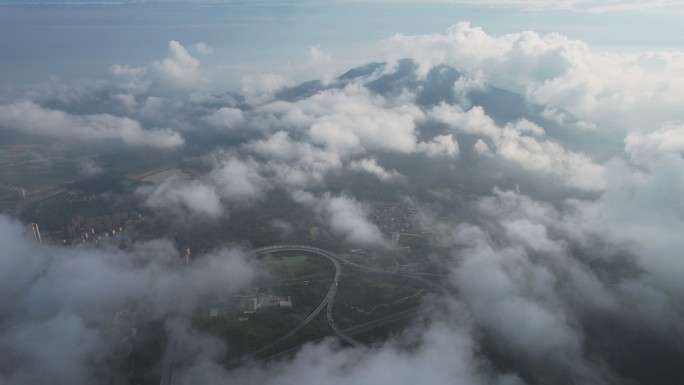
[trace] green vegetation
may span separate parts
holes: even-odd
[[[306,255],[298,253],[291,253],[275,253],[264,255],[259,257],[259,261],[266,270],[276,277],[283,278],[290,278],[306,276],[310,276],[315,277],[325,275],[329,276],[333,273],[333,267],[329,261],[317,256]]]
[[[243,354],[257,349],[273,341],[300,323],[300,318],[297,314],[293,314],[276,308],[261,309],[250,316],[248,320],[241,321],[239,317],[216,318],[212,319],[208,318],[196,318],[193,325],[199,330],[206,331],[217,336],[229,346],[232,353],[229,358],[233,358],[236,352]]]
[[[353,335],[353,338],[360,342],[370,345],[381,343],[389,339],[392,335],[396,335],[398,333],[411,323],[412,317],[407,317],[401,319],[389,322],[360,333]]]
[[[244,314],[236,309],[230,314],[222,317],[208,318],[205,314],[195,319],[194,324],[199,329],[217,336],[229,346],[229,352],[225,358],[225,363],[229,364],[243,355],[257,353],[259,358],[277,357],[306,342],[317,340],[331,334],[324,312],[296,334],[288,339],[271,346],[277,339],[295,327],[320,304],[328,290],[334,272],[332,264],[323,257],[298,252],[281,252],[259,256],[258,261],[269,274],[260,285],[259,293],[292,297],[292,309],[262,308],[252,314]],[[363,273],[349,266],[344,266],[334,306],[335,319],[342,328],[354,326],[389,316],[387,321],[359,333],[359,339],[367,343],[379,342],[405,325],[408,318],[392,319],[393,314],[413,311],[419,303],[421,296],[431,289],[421,282],[411,278],[391,275]]]
[[[345,327],[368,321],[412,307],[417,305],[422,295],[430,289],[420,282],[413,279],[396,276],[375,274],[348,274],[343,274],[339,287],[335,304],[335,315],[339,325]]]

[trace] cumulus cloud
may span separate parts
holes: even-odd
[[[244,115],[242,111],[238,109],[229,107],[222,107],[204,118],[206,122],[215,127],[221,129],[233,129],[238,128],[239,125],[244,122]]]
[[[518,125],[505,127],[501,136],[495,140],[496,148],[496,153],[506,160],[512,161],[529,170],[546,172],[557,176],[563,184],[590,191],[599,191],[605,188],[604,169],[601,165],[596,164],[586,155],[565,150],[561,145],[551,141],[540,141],[530,136],[526,136],[521,133],[525,130]]]
[[[648,287],[657,286],[656,291],[665,291],[667,297],[678,300],[684,288],[676,277],[684,270],[684,264],[676,257],[682,242],[677,230],[682,226],[682,214],[684,210],[678,197],[684,190],[684,182],[682,178],[684,167],[684,160],[679,153],[662,153],[660,148],[653,146],[651,155],[643,152],[654,143],[647,139],[643,143],[646,148],[636,148],[636,141],[633,137],[629,145],[635,154],[636,164],[617,159],[608,163],[606,168],[607,190],[598,200],[591,202],[575,201],[572,206],[574,210],[565,219],[567,230],[577,240],[588,247],[595,245],[598,239],[634,256],[640,267],[649,274],[651,278],[644,278]]]
[[[500,129],[490,117],[489,117],[481,106],[476,106],[465,111],[461,107],[450,105],[445,103],[433,108],[430,112],[431,116],[453,127],[462,132],[493,138],[500,134]]]
[[[485,143],[482,139],[478,139],[474,145],[474,149],[478,154],[485,155],[491,155],[491,151],[489,147],[486,142]]]
[[[470,224],[442,227],[446,234],[442,241],[449,246],[455,258],[450,266],[452,283],[458,290],[456,295],[444,293],[422,311],[427,321],[373,349],[341,348],[329,342],[307,345],[291,359],[265,366],[255,366],[227,371],[210,359],[195,363],[179,375],[184,383],[317,383],[322,378],[328,383],[411,383],[428,379],[437,383],[451,382],[455,379],[477,384],[524,384],[515,371],[522,369],[523,377],[533,382],[552,383],[564,382],[611,383],[633,380],[615,365],[596,360],[597,356],[613,362],[601,342],[587,340],[618,338],[631,349],[638,349],[644,341],[630,342],[613,333],[613,326],[590,335],[592,316],[616,318],[626,327],[632,323],[634,310],[639,309],[642,317],[660,325],[675,321],[669,295],[651,281],[624,277],[621,284],[606,283],[586,262],[577,257],[569,245],[584,226],[587,231],[598,230],[580,221],[594,222],[596,226],[606,225],[601,216],[576,217],[574,210],[582,208],[571,203],[560,210],[550,204],[536,201],[516,191],[495,189],[490,196],[477,198],[474,206],[479,216],[478,225]],[[317,196],[300,191],[294,194],[296,200],[316,208],[332,222],[337,221],[339,234],[351,236],[349,223],[359,224],[347,214],[336,218],[332,211],[348,212],[356,203],[347,198],[329,195]],[[491,367],[480,343],[483,337],[505,362],[515,362],[513,373],[502,372]],[[411,367],[411,373],[402,372],[402,367]],[[639,243],[652,235],[644,233]],[[439,357],[449,357],[448,363],[441,361]],[[654,312],[666,319],[653,317]]]
[[[198,70],[200,64],[199,60],[195,58],[177,41],[171,40],[169,43],[169,57],[160,61],[154,61],[150,66],[151,70],[158,76],[169,83],[179,85],[191,85],[197,80]]]
[[[319,215],[320,215],[333,232],[341,236],[348,242],[361,245],[378,246],[383,246],[387,247],[389,244],[378,227],[369,221],[367,213],[368,209],[359,202],[353,198],[345,196],[334,196],[328,193],[318,196],[312,194],[304,191],[299,190],[292,193],[294,200],[311,208]]]
[[[669,122],[661,128],[645,134],[636,132],[629,133],[625,139],[625,150],[630,154],[632,158],[638,162],[648,161],[643,158],[660,158],[665,155],[670,154],[680,154],[684,152],[684,124],[678,124],[674,122]]]
[[[276,92],[285,86],[290,84],[288,80],[283,76],[278,74],[262,74],[258,75],[248,75],[243,77],[242,82],[242,91],[249,102],[256,104],[271,100]]]
[[[455,138],[451,135],[440,135],[433,138],[428,142],[422,142],[418,144],[418,150],[427,154],[431,156],[443,155],[452,156],[458,156],[459,152],[459,148],[458,143]]]
[[[585,357],[583,352],[584,338],[581,330],[576,328],[576,311],[568,301],[574,300],[564,298],[565,293],[576,293],[584,300],[584,296],[604,297],[608,307],[615,302],[599,280],[565,255],[562,248],[545,235],[542,227],[537,232],[545,243],[554,247],[544,251],[546,258],[536,259],[522,246],[526,244],[519,236],[531,241],[532,251],[539,242],[530,234],[522,234],[515,228],[520,225],[507,222],[512,236],[511,241],[497,245],[492,238],[499,239],[499,234],[466,225],[456,229],[456,238],[468,247],[461,255],[462,260],[454,271],[454,281],[462,295],[463,300],[476,325],[497,341],[498,349],[538,369],[535,376],[540,380],[553,382],[568,378],[596,383],[604,382],[602,370]],[[531,223],[524,226],[529,229],[537,226]],[[568,277],[567,281],[559,283],[560,277]],[[499,220],[506,222],[505,215],[499,215]],[[588,291],[589,286],[596,292]]]
[[[0,330],[0,382],[9,384],[26,383],[79,384],[100,383],[107,370],[107,363],[116,352],[117,343],[131,335],[130,327],[113,321],[118,313],[122,319],[130,317],[134,325],[181,314],[190,314],[204,296],[219,293],[234,293],[249,282],[254,272],[241,251],[228,249],[216,252],[186,267],[176,263],[179,253],[168,241],[159,240],[133,244],[127,252],[111,248],[69,248],[35,243],[27,238],[23,226],[4,216],[0,216],[0,236],[4,247],[0,254],[0,288],[2,292],[2,318]],[[58,355],[51,347],[59,348]]]
[[[157,210],[169,212],[180,217],[190,216],[197,219],[213,219],[229,213],[231,208],[249,205],[262,198],[266,191],[276,185],[278,181],[272,181],[260,174],[272,171],[268,164],[261,164],[250,158],[244,160],[229,152],[218,151],[206,156],[203,160],[212,168],[207,174],[195,179],[181,179],[174,175],[157,185],[151,185],[143,186],[137,189],[138,196],[142,197],[146,205]]]
[[[643,367],[626,374],[619,363],[631,359],[604,348],[603,341],[624,340],[620,331],[600,326],[602,317],[613,319],[631,333],[673,333],[679,335],[682,326],[671,303],[680,299],[681,286],[671,280],[677,273],[666,274],[662,267],[679,270],[681,264],[671,261],[664,250],[674,246],[668,226],[675,225],[667,220],[658,223],[640,218],[645,208],[639,198],[629,206],[614,202],[615,195],[623,197],[635,192],[621,193],[606,192],[598,201],[583,201],[573,200],[557,206],[535,200],[516,191],[495,189],[490,196],[476,198],[477,225],[467,224],[442,228],[448,236],[442,242],[457,245],[456,262],[452,267],[453,282],[475,327],[496,341],[497,350],[508,357],[534,369],[537,382],[580,381],[592,383],[610,383],[631,380],[645,383]],[[629,269],[630,259],[623,259],[610,267],[605,266],[617,253],[626,252],[626,247],[636,256],[642,273],[624,274],[613,269]],[[668,206],[671,202],[657,203],[650,201],[651,210]],[[658,338],[643,337],[651,343],[659,344]],[[621,210],[625,215],[619,220],[614,217]],[[625,185],[615,186],[616,191],[625,191]],[[610,364],[595,361],[597,355]],[[645,341],[634,342],[635,349]],[[654,234],[665,233],[654,240]],[[586,259],[591,252],[597,256]]]
[[[209,179],[216,187],[217,192],[228,201],[249,201],[257,199],[261,197],[268,186],[268,181],[259,174],[259,165],[255,161],[251,159],[243,161],[233,157],[221,160],[209,174]]]
[[[310,72],[312,76],[321,80],[325,83],[329,83],[333,80],[336,68],[335,62],[331,56],[327,53],[318,45],[309,48],[307,59],[305,65]]]
[[[110,67],[110,72],[115,75],[124,76],[135,78],[139,77],[143,75],[147,72],[147,67],[131,67],[127,65],[115,64]]]
[[[291,360],[270,365],[264,368],[246,368],[228,371],[208,362],[202,362],[179,376],[182,383],[243,384],[279,384],[292,383],[315,384],[323,381],[327,384],[371,384],[390,383],[399,385],[420,383],[426,380],[436,384],[447,383],[455,383],[505,385],[522,385],[523,383],[517,376],[508,374],[499,375],[490,372],[477,351],[476,344],[470,334],[467,326],[454,321],[460,316],[455,309],[452,320],[445,317],[436,321],[416,338],[407,337],[402,341],[389,345],[377,350],[361,350],[343,349],[329,340],[313,345],[307,345]],[[413,348],[409,348],[408,344],[413,344]]]
[[[414,188],[416,204],[438,208],[425,239],[435,247],[429,258],[437,258],[448,273],[445,290],[424,304],[422,315],[405,333],[371,349],[343,348],[329,341],[306,345],[291,360],[230,370],[219,367],[217,341],[201,339],[207,359],[189,363],[176,377],[184,383],[453,383],[492,384],[555,383],[648,383],[631,367],[651,364],[668,355],[641,355],[643,344],[681,351],[684,262],[681,258],[684,179],[684,145],[680,99],[681,55],[676,53],[602,54],[591,51],[586,44],[553,34],[541,36],[533,32],[494,36],[463,22],[438,35],[396,36],[389,40],[397,56],[407,54],[417,60],[419,80],[425,80],[433,66],[446,62],[469,74],[446,86],[459,104],[418,105],[413,89],[382,97],[355,80],[286,101],[274,99],[287,82],[277,75],[245,78],[246,108],[227,107],[220,98],[197,94],[191,105],[161,96],[139,95],[133,88],[152,82],[190,86],[200,80],[199,61],[177,42],[170,42],[170,57],[141,68],[114,66],[111,71],[129,82],[109,97],[121,111],[137,113],[143,123],[182,120],[224,129],[251,128],[257,132],[243,143],[207,155],[209,172],[188,181],[173,179],[137,190],[149,207],[190,217],[217,218],[235,205],[255,203],[273,188],[283,187],[295,201],[311,209],[320,224],[347,243],[397,250],[369,219],[369,208],[357,198],[354,183],[348,183],[349,192],[310,193],[304,189],[324,190],[327,176],[346,169],[377,176],[379,188],[397,189],[391,200]],[[254,273],[238,251],[230,250],[215,253],[183,270],[168,266],[178,253],[167,240],[132,244],[127,252],[111,249],[59,249],[26,242],[19,226],[0,217],[0,236],[8,246],[0,261],[0,293],[4,293],[0,336],[1,383],[94,383],[91,365],[105,360],[111,349],[100,325],[111,324],[110,314],[128,301],[149,305],[155,318],[191,311],[202,294],[215,292],[217,286],[234,290]],[[164,147],[180,146],[182,138],[171,130],[144,130],[137,120],[105,114],[79,116],[24,102],[0,106],[0,126],[33,134]],[[549,106],[539,112],[544,120],[522,118],[496,123],[481,106],[471,106],[468,94],[488,90],[485,81],[508,87]],[[624,151],[601,163],[547,135],[555,125],[581,130],[588,138],[609,123],[618,125],[611,115],[627,122]],[[552,198],[524,184],[517,189],[494,189],[484,196],[473,196],[467,188],[481,182],[475,174],[484,163],[487,174],[498,175],[517,167],[531,180],[571,188]],[[64,355],[45,354],[44,344],[64,346]],[[443,178],[444,164],[462,172],[458,178]],[[311,57],[325,64],[328,55],[314,47]],[[415,185],[412,176],[431,176]],[[388,65],[382,74],[391,75],[395,69]]]
[[[456,98],[460,105],[465,106],[469,106],[470,102],[468,98],[469,93],[473,91],[481,91],[486,89],[487,85],[486,80],[482,72],[480,70],[474,74],[466,74],[457,79],[454,83],[454,91]]]
[[[119,103],[123,106],[128,108],[132,108],[136,106],[136,103],[135,96],[131,94],[123,93],[119,93],[121,94],[115,94],[111,96],[111,98]]]
[[[398,98],[390,100],[374,94],[361,84],[352,83],[341,89],[324,90],[304,99],[294,102],[285,102],[279,101],[261,106],[255,111],[266,118],[264,126],[286,125],[306,134],[312,143],[342,156],[348,156],[360,154],[366,151],[383,151],[403,153],[411,153],[417,151],[417,139],[416,122],[424,118],[424,112],[409,100]]]
[[[170,211],[176,214],[181,215],[189,213],[200,218],[215,218],[220,216],[225,212],[219,196],[213,186],[197,181],[182,181],[172,177],[157,186],[146,186],[138,189],[138,194],[145,197],[145,203],[149,206],[156,209],[164,211]]]
[[[657,330],[681,330],[678,312],[671,303],[681,300],[682,286],[678,276],[683,272],[684,266],[676,256],[682,242],[677,231],[682,225],[682,208],[676,197],[684,190],[681,174],[684,162],[679,155],[666,154],[649,157],[650,162],[633,165],[617,159],[608,163],[606,169],[607,186],[600,198],[593,200],[572,199],[565,202],[560,210],[547,203],[537,202],[517,192],[495,190],[494,197],[481,199],[477,206],[486,217],[495,218],[501,226],[498,230],[514,244],[522,245],[533,252],[542,253],[548,257],[538,261],[552,260],[554,272],[559,266],[574,267],[566,276],[576,281],[568,292],[582,297],[584,302],[596,308],[614,310],[622,303],[628,308],[622,310],[630,313]],[[590,263],[591,269],[577,265],[577,259],[569,258],[570,244],[588,253],[598,254],[600,263],[611,261],[622,271],[601,270]],[[606,283],[599,282],[593,274],[599,274],[611,281]],[[638,273],[624,274],[635,263]],[[607,285],[615,289],[609,291]]]
[[[162,87],[181,88],[197,87],[202,85],[203,79],[200,73],[200,61],[195,57],[179,42],[171,39],[168,44],[168,57],[161,60],[156,60],[146,66],[134,67],[124,64],[115,64],[110,67],[110,73],[126,82],[117,86],[123,89],[136,93],[147,91],[154,85]],[[190,48],[194,51],[201,54],[208,54],[212,51],[211,47],[204,43],[197,43]]]
[[[432,117],[447,124],[456,131],[476,135],[480,137],[475,144],[475,150],[479,153],[488,155],[494,154],[507,161],[512,162],[532,172],[542,172],[554,176],[563,184],[580,189],[592,191],[599,191],[605,188],[604,170],[602,165],[594,163],[591,158],[584,154],[567,150],[559,143],[549,140],[545,140],[545,132],[543,128],[525,119],[499,127],[484,111],[482,107],[476,106],[466,111],[462,110],[460,106],[454,105],[442,104],[433,108],[430,113]],[[490,139],[492,147],[485,142],[482,138]]]
[[[209,45],[204,42],[197,42],[199,43],[195,43],[192,47],[192,50],[200,54],[207,55],[213,53],[213,48]]]
[[[365,88],[357,86],[349,86],[342,92],[335,91],[323,93],[309,99],[303,103],[315,103],[330,108],[325,114],[321,115],[309,129],[308,134],[313,142],[324,146],[339,153],[356,153],[361,152],[365,149],[372,150],[387,150],[408,153],[414,151],[416,144],[415,119],[422,117],[422,112],[413,105],[402,105],[395,107],[388,105],[381,99],[375,100]]]
[[[535,359],[551,356],[559,357],[566,350],[575,355],[579,354],[580,342],[579,337],[566,320],[561,307],[528,297],[528,295],[545,295],[543,290],[552,290],[555,277],[542,266],[537,266],[527,261],[524,250],[516,249],[493,250],[486,245],[474,249],[456,272],[458,284],[475,315],[482,323],[484,327],[494,332],[499,339],[511,350],[529,354]],[[540,334],[546,337],[542,339],[537,338]]]
[[[0,126],[6,129],[14,130],[31,135],[67,140],[74,140],[94,142],[99,141],[117,141],[128,145],[145,146],[164,148],[174,148],[183,145],[184,140],[178,133],[168,129],[143,129],[138,121],[125,117],[119,117],[108,114],[84,115],[72,115],[59,110],[47,109],[28,100],[7,105],[0,106]]]
[[[414,36],[396,35],[385,42],[388,54],[397,57],[410,57],[419,63],[418,73],[424,76],[434,65],[447,64],[467,73],[480,74],[492,84],[521,93],[538,103],[561,106],[584,120],[615,129],[639,130],[662,123],[662,116],[680,120],[684,118],[676,101],[682,98],[684,66],[684,55],[680,52],[648,52],[633,54],[600,53],[592,51],[586,43],[554,33],[542,36],[532,31],[502,35],[491,35],[465,21],[452,26],[445,34],[418,35]]]
[[[379,165],[374,158],[364,158],[364,159],[352,161],[349,165],[349,168],[356,171],[360,171],[369,173],[375,176],[380,180],[385,182],[395,180],[402,179],[403,175],[394,170],[388,170]]]
[[[343,164],[341,157],[336,153],[319,148],[306,141],[294,141],[286,131],[280,131],[263,140],[259,140],[248,143],[245,147],[268,160],[260,167],[274,175],[272,179],[273,183],[288,187],[303,187],[321,183],[329,172],[333,172],[342,168]]]

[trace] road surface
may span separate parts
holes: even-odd
[[[334,301],[342,271],[340,263],[341,258],[333,253],[319,248],[303,245],[277,245],[259,248],[252,251],[255,256],[277,252],[295,251],[298,252],[306,252],[321,256],[329,260],[335,266],[335,274],[331,285],[325,297],[318,307],[296,327],[267,346],[261,348],[252,354],[257,354],[291,337],[302,329],[309,323],[325,308],[328,322],[332,329],[339,338],[354,346],[366,346],[348,335],[337,326],[333,317],[333,311]],[[178,340],[175,334],[172,334],[165,353],[162,366],[162,376],[160,381],[160,385],[173,385],[173,375],[176,359],[176,351],[178,347]]]
[[[436,289],[444,289],[441,285],[436,283],[432,281],[427,280],[421,277],[422,273],[405,273],[392,270],[387,270],[375,267],[368,266],[362,265],[336,255],[335,257],[344,263],[348,264],[362,270],[370,272],[375,273],[390,275],[399,276],[416,280],[421,282],[426,285],[430,286]]]
[[[343,332],[336,324],[333,317],[333,311],[334,301],[342,271],[339,261],[342,258],[329,251],[311,246],[301,245],[277,245],[264,247],[253,250],[254,255],[260,255],[278,252],[291,251],[306,252],[318,255],[326,258],[335,266],[335,275],[331,285],[325,298],[313,312],[296,327],[268,346],[261,349],[254,354],[256,354],[276,344],[289,338],[307,325],[312,320],[327,306],[326,314],[328,322],[334,332],[344,341],[354,346],[363,346],[363,344],[355,340]]]

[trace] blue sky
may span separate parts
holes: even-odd
[[[254,72],[284,72],[305,62],[309,47],[318,45],[340,63],[359,64],[372,58],[381,40],[396,33],[411,34],[441,33],[459,21],[468,21],[491,34],[500,34],[530,30],[543,34],[554,32],[587,42],[594,50],[617,52],[676,50],[684,45],[684,29],[681,25],[681,8],[668,2],[660,8],[647,8],[659,2],[623,1],[588,2],[584,1],[552,2],[540,0],[501,1],[497,0],[474,2],[467,0],[424,2],[417,1],[315,2],[310,1],[245,3],[229,2],[208,3],[188,2],[156,3],[121,2],[115,5],[80,1],[64,4],[54,1],[35,3],[0,0],[0,64],[0,84],[19,84],[47,79],[51,74],[65,79],[102,76],[113,63],[143,65],[165,54],[169,40],[177,40],[186,45],[204,41],[214,48],[214,54],[203,60],[203,65],[225,72],[227,80]],[[606,4],[629,9],[605,10]]]

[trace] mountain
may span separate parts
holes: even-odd
[[[566,149],[585,153],[596,160],[604,161],[622,148],[622,141],[620,137],[613,137],[603,130],[589,130],[580,128],[581,119],[557,106],[547,106],[538,104],[517,93],[489,84],[467,90],[463,95],[456,95],[454,84],[465,75],[461,72],[447,65],[440,65],[432,68],[423,79],[417,74],[418,64],[411,59],[400,59],[392,69],[389,62],[373,62],[351,69],[327,84],[319,80],[308,81],[296,86],[283,89],[275,95],[277,99],[292,102],[308,98],[322,91],[343,88],[351,83],[360,83],[375,94],[388,98],[395,97],[406,91],[415,93],[415,105],[427,109],[443,103],[454,105],[458,104],[464,109],[480,106],[500,126],[526,119],[544,128],[549,139],[561,142]],[[562,123],[544,113],[551,108],[564,117]]]

